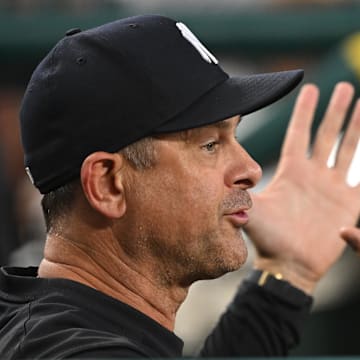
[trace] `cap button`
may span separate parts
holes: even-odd
[[[74,28],[67,30],[65,34],[67,36],[69,36],[73,35],[82,31],[80,28]]]

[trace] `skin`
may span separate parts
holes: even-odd
[[[97,289],[138,309],[172,331],[174,324],[176,311],[186,297],[190,284],[198,279],[213,278],[240,267],[246,259],[247,254],[240,230],[245,227],[258,251],[254,266],[274,273],[281,272],[284,278],[311,295],[317,282],[342,253],[345,245],[339,234],[341,227],[354,225],[360,212],[360,186],[350,188],[346,183],[346,172],[360,135],[360,103],[357,104],[347,132],[340,148],[335,166],[330,170],[326,165],[327,158],[335,141],[353,95],[351,84],[340,83],[336,88],[316,139],[311,156],[307,156],[310,130],[319,90],[313,85],[304,86],[298,98],[288,130],[276,175],[265,191],[252,197],[253,208],[248,191],[260,178],[261,170],[234,138],[239,117],[230,118],[215,125],[189,131],[183,136],[176,134],[164,135],[156,140],[157,163],[152,169],[136,170],[127,163],[121,155],[98,152],[91,154],[84,160],[81,171],[82,191],[76,199],[72,211],[64,216],[49,233],[45,249],[45,256],[39,268],[39,277],[61,277],[74,280]]]

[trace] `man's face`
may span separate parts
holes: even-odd
[[[153,261],[155,267],[162,282],[169,284],[177,283],[185,287],[197,280],[217,277],[239,268],[247,259],[247,250],[242,237],[241,229],[247,222],[246,210],[251,206],[251,198],[246,190],[255,185],[261,175],[261,169],[238,143],[235,137],[236,128],[239,122],[239,117],[234,117],[210,126],[175,134],[165,135],[155,141],[157,161],[153,168],[142,170],[133,170],[130,177],[128,193],[126,197],[127,208],[125,217],[127,244],[137,261]]]

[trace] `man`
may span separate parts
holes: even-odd
[[[141,16],[114,22],[88,31],[72,30],[60,41],[35,70],[24,97],[21,113],[21,126],[27,172],[44,197],[42,201],[48,232],[43,261],[38,268],[1,268],[1,283],[0,351],[4,358],[100,358],[181,356],[182,343],[173,332],[176,312],[186,296],[190,285],[197,280],[215,278],[238,268],[245,262],[247,254],[241,232],[245,226],[258,251],[255,267],[201,350],[201,356],[283,355],[299,341],[299,332],[311,306],[311,294],[317,282],[343,251],[344,244],[339,237],[340,226],[355,224],[359,209],[359,188],[350,188],[345,181],[345,173],[360,133],[360,105],[357,106],[339,152],[336,166],[330,170],[326,165],[327,157],[336,138],[353,94],[352,86],[343,82],[336,88],[310,158],[307,154],[310,127],[318,95],[316,86],[305,86],[298,99],[285,143],[277,175],[267,190],[252,200],[248,191],[261,177],[261,169],[236,141],[235,133],[242,116],[265,106],[285,95],[301,81],[302,71],[296,71],[231,78],[220,68],[216,59],[184,24],[159,16]]]

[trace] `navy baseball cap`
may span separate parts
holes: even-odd
[[[78,177],[82,163],[89,154],[98,151],[116,152],[144,137],[163,133],[174,132],[203,126],[220,121],[235,115],[243,116],[271,104],[291,91],[303,78],[303,70],[297,70],[237,77],[231,77],[220,67],[216,58],[183,23],[159,15],[144,15],[119,20],[89,30],[71,29],[46,56],[34,71],[23,98],[20,114],[21,134],[25,157],[25,168],[35,185],[43,195]]]

